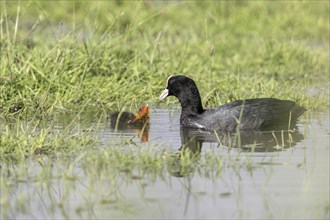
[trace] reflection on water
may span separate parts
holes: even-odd
[[[256,152],[269,152],[276,151],[295,146],[297,143],[302,141],[304,137],[298,129],[290,130],[259,131],[257,130],[243,130],[236,132],[226,132],[216,131],[212,132],[195,129],[185,128],[180,129],[181,134],[182,146],[184,148],[189,148],[193,152],[200,152],[204,142],[209,143],[217,143],[226,146],[230,148],[240,148],[244,150]]]
[[[164,219],[174,218],[185,219],[219,218],[232,219],[245,218],[262,219],[282,218],[329,219],[329,114],[323,114],[310,118],[304,117],[289,130],[265,132],[261,131],[241,131],[237,133],[226,133],[179,128],[180,110],[151,109],[150,127],[143,129],[137,128],[115,129],[111,127],[108,120],[100,121],[100,117],[89,118],[83,116],[77,129],[83,130],[87,128],[96,132],[102,145],[97,150],[105,153],[91,157],[88,161],[83,161],[84,156],[90,152],[84,152],[72,161],[63,161],[48,157],[32,158],[27,161],[17,161],[13,164],[1,160],[1,206],[6,208],[1,210],[1,218],[67,218],[104,219],[141,218]],[[114,150],[127,150],[127,149],[173,153],[174,160],[166,161],[164,168],[147,167],[152,157],[145,161],[146,169],[132,166],[123,158],[118,165],[109,159]],[[216,155],[220,162],[217,169],[208,169],[206,165],[212,163],[210,155]],[[185,151],[193,152],[196,160],[190,161],[185,159]],[[55,127],[61,129],[67,126],[66,120],[59,120]]]
[[[148,134],[150,118],[149,115],[149,106],[147,105],[143,105],[139,110],[137,113],[133,113],[126,111],[114,112],[109,115],[108,114],[107,120],[110,120],[110,127],[115,131],[119,130],[123,131],[131,129],[134,129],[138,131],[138,135],[142,142],[147,142],[148,140]]]
[[[178,123],[179,112],[176,110],[154,109],[151,112],[151,116],[149,124],[134,127],[130,126],[120,126],[116,127],[112,125],[110,121],[107,121],[107,126],[110,129],[105,132],[101,131],[101,138],[105,146],[110,140],[113,144],[114,139],[123,138],[130,138],[136,141],[138,137],[142,142],[148,142],[151,144],[155,144],[157,145],[166,141],[169,145],[165,146],[173,149],[178,149],[180,146],[180,127]]]
[[[168,113],[161,110],[155,110],[154,119],[150,122],[153,126],[151,130],[151,136],[159,135],[162,136],[168,131],[158,130],[160,126],[168,127],[173,126],[176,131],[180,134],[181,146],[182,149],[189,148],[191,152],[196,153],[201,151],[204,142],[207,143],[213,143],[231,148],[239,148],[250,151],[259,152],[269,152],[276,151],[295,146],[296,144],[304,139],[304,135],[299,130],[296,122],[290,126],[289,131],[287,127],[288,126],[276,127],[266,131],[254,130],[240,130],[236,132],[210,131],[193,128],[180,128],[178,121],[178,112],[175,112],[174,119],[170,121],[166,116]],[[140,138],[142,142],[147,142],[149,139],[149,135],[150,125],[148,124],[137,126],[126,126],[122,125],[116,127],[110,124],[111,129],[110,132],[114,132],[116,134],[135,134]],[[173,121],[177,119],[177,123]]]
[[[110,127],[109,131],[116,134],[135,134],[139,137],[142,142],[148,142],[149,138],[149,131],[150,127],[149,123],[142,124],[141,126],[132,126],[121,124],[118,126],[115,125],[110,123]]]

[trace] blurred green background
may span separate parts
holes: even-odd
[[[0,49],[1,47],[0,100],[1,113],[15,112],[15,108],[27,111],[36,109],[51,112],[56,109],[67,109],[95,106],[104,109],[118,109],[126,106],[135,109],[144,102],[158,106],[158,96],[165,86],[167,77],[174,74],[184,74],[193,78],[200,89],[204,105],[211,107],[233,100],[255,97],[273,97],[294,100],[309,109],[329,108],[329,87],[329,1],[323,1],[1,1],[1,10]],[[174,99],[168,99],[166,104],[178,102]],[[315,87],[317,92],[310,94],[309,90]]]

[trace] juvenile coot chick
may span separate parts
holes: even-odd
[[[160,95],[159,99],[162,100],[169,96],[174,96],[178,98],[182,108],[180,123],[181,127],[185,127],[200,128],[210,130],[214,130],[233,131],[237,129],[261,129],[272,128],[280,125],[292,123],[307,110],[295,105],[294,101],[285,100],[281,100],[273,98],[263,98],[239,100],[211,109],[203,109],[199,92],[195,83],[191,78],[181,75],[177,75],[175,76],[170,76],[167,80],[167,84],[166,88]]]
[[[126,111],[120,112],[116,112],[110,115],[110,119],[111,127],[114,128],[117,126],[117,128],[121,129],[126,128],[142,128],[145,124],[149,122],[149,109],[148,105],[143,105],[136,114]]]

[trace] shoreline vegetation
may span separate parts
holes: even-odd
[[[135,109],[140,105],[146,103],[156,106],[165,105],[158,102],[157,98],[168,76],[175,74],[186,74],[195,79],[201,92],[206,107],[217,106],[233,100],[262,97],[274,97],[282,99],[291,99],[309,110],[329,109],[329,32],[328,15],[329,3],[321,1],[313,3],[305,2],[209,2],[205,3],[193,2],[152,2],[147,1],[129,2],[106,2],[98,1],[87,4],[80,2],[17,2],[1,1],[0,47],[1,51],[0,96],[0,116],[21,110],[26,114],[41,114],[45,112],[52,114],[58,111],[69,111],[73,109],[86,109],[92,107],[102,110]],[[317,87],[317,91],[310,95],[309,89]],[[168,100],[172,105],[175,100]]]
[[[102,121],[109,112],[124,110],[133,111],[144,104],[154,107],[179,107],[176,99],[168,99],[164,102],[159,102],[158,97],[169,75],[176,74],[185,74],[193,78],[200,89],[203,104],[207,109],[235,100],[262,97],[270,97],[293,100],[310,112],[329,110],[329,32],[328,15],[329,3],[325,2],[312,3],[306,2],[206,2],[175,2],[157,1],[117,2],[97,1],[86,4],[79,2],[1,1],[0,43],[1,55],[0,78],[0,116],[2,133],[1,138],[1,155],[13,154],[17,156],[29,155],[33,152],[56,152],[66,149],[65,144],[76,149],[91,143],[97,144],[97,139],[79,131],[73,135],[70,129],[74,129],[84,116],[94,114],[94,121]],[[68,116],[63,122],[67,128],[62,131],[53,131],[61,115]]]

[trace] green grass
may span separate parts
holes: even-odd
[[[275,97],[294,100],[310,110],[330,107],[325,94],[321,94],[317,99],[307,96],[305,91],[312,85],[327,82],[329,71],[329,36],[328,15],[329,3],[325,2],[258,2],[179,2],[90,2],[86,4],[79,2],[5,2],[1,3],[1,69],[0,98],[1,114],[6,114],[17,105],[23,107],[30,113],[36,110],[52,112],[59,109],[69,111],[73,108],[86,108],[92,106],[108,109],[120,109],[128,103],[135,108],[142,103],[158,104],[157,99],[170,74],[186,74],[194,78],[200,89],[206,105],[215,106],[233,99],[241,99],[255,97]]]
[[[66,208],[66,200],[74,190],[74,183],[82,178],[74,170],[78,165],[88,180],[87,195],[93,195],[92,187],[97,187],[97,182],[105,179],[116,190],[116,176],[123,174],[125,181],[147,178],[152,181],[158,178],[166,178],[168,172],[175,176],[184,176],[197,173],[206,177],[215,178],[220,176],[224,167],[239,172],[240,168],[253,169],[255,165],[248,156],[237,162],[241,155],[226,162],[224,157],[212,151],[197,155],[185,150],[175,155],[171,150],[163,151],[154,146],[147,146],[126,140],[119,146],[111,142],[108,146],[103,146],[99,140],[97,126],[92,127],[91,122],[104,123],[107,112],[124,109],[135,111],[143,104],[148,104],[152,107],[178,107],[178,100],[171,98],[159,103],[158,98],[165,86],[167,77],[174,74],[184,74],[193,78],[200,90],[204,107],[212,107],[238,99],[269,97],[293,100],[311,112],[325,111],[329,109],[329,2],[325,1],[177,1],[45,1],[0,1],[0,153],[1,167],[1,206],[7,210],[3,217],[10,217],[12,212],[27,213],[30,197],[17,195],[14,205],[7,202],[17,183],[33,179],[42,189],[52,191],[51,181],[61,180],[66,189],[61,199],[52,201],[63,211],[62,216],[70,218]],[[58,172],[53,176],[53,162]],[[105,198],[100,198],[101,203],[110,202]],[[94,204],[87,204],[84,208],[88,207],[92,209]],[[96,200],[86,198],[86,203]],[[82,123],[85,130],[78,128]],[[35,169],[41,172],[29,173]],[[310,94],[312,88],[317,92]]]
[[[0,119],[2,123],[1,154],[32,155],[36,152],[71,152],[97,145],[97,137],[90,137],[84,133],[71,133],[77,125],[76,119],[81,117],[84,112],[93,111],[96,121],[102,120],[106,112],[124,109],[135,111],[142,104],[148,103],[151,107],[179,104],[173,97],[162,103],[157,100],[165,85],[167,77],[173,74],[187,74],[195,80],[201,92],[203,104],[207,107],[212,107],[238,99],[261,97],[273,97],[293,100],[310,111],[317,110],[325,110],[329,108],[329,85],[329,28],[328,17],[329,3],[324,1],[316,2],[241,2],[168,2],[158,1],[116,2],[98,1],[85,3],[79,2],[1,1],[0,43],[1,58],[0,75]],[[54,131],[54,123],[50,122],[61,114],[70,115],[69,128],[62,131]],[[317,93],[310,95],[310,88],[316,88]],[[40,121],[47,125],[40,126]]]

